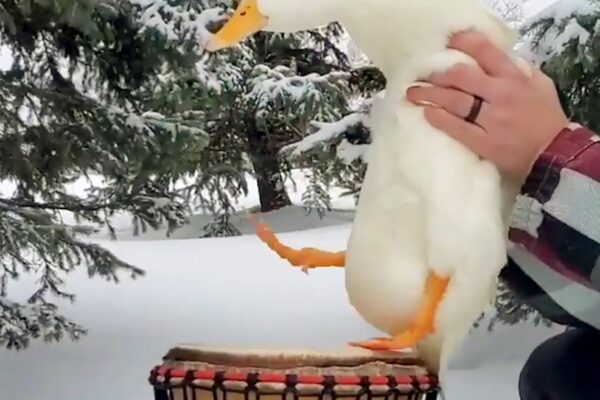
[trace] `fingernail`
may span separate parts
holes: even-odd
[[[407,99],[416,105],[421,106],[429,106],[437,108],[439,108],[440,107],[436,104],[425,100],[411,100],[407,95]]]
[[[407,90],[412,88],[425,87],[429,87],[434,86],[430,83],[425,81],[415,81],[414,83],[410,84],[407,88]]]
[[[436,108],[441,108],[440,106],[432,102],[424,101],[420,102],[422,106],[428,106]]]

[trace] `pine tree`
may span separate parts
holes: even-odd
[[[11,69],[0,73],[0,180],[15,182],[14,191],[0,195],[0,250],[3,256],[0,272],[0,344],[12,348],[26,348],[30,339],[59,340],[65,336],[77,340],[86,330],[61,315],[52,297],[75,298],[64,287],[64,276],[83,263],[91,276],[100,276],[116,282],[120,269],[136,277],[144,271],[121,260],[99,246],[85,240],[85,235],[104,225],[115,236],[109,218],[118,211],[131,213],[136,232],[167,225],[169,232],[181,225],[197,207],[216,216],[205,229],[208,237],[239,234],[229,221],[237,198],[247,193],[247,175],[257,176],[263,212],[289,204],[283,181],[298,164],[281,157],[278,150],[304,136],[314,120],[324,123],[340,118],[348,107],[346,95],[355,75],[350,74],[346,57],[334,40],[341,32],[337,25],[293,35],[259,34],[234,48],[215,55],[204,53],[202,45],[223,20],[225,10],[236,5],[214,0],[12,0],[0,3],[0,43],[10,49],[14,59]],[[23,304],[9,300],[9,283],[23,274],[40,275],[40,288]],[[102,185],[92,184],[85,199],[69,194],[68,186],[81,177],[102,177]],[[308,205],[325,205],[317,197],[327,192],[315,189],[315,196],[306,195]],[[65,222],[64,216],[75,216],[76,226]]]
[[[258,33],[233,48],[209,55],[203,53],[196,69],[201,82],[185,93],[178,92],[190,76],[174,76],[162,83],[158,95],[158,101],[177,109],[180,117],[193,116],[199,127],[211,137],[209,145],[200,153],[195,166],[181,172],[179,178],[191,178],[183,193],[194,204],[215,215],[214,221],[205,228],[207,236],[233,235],[238,233],[236,228],[229,222],[236,200],[247,193],[249,175],[256,179],[260,200],[260,210],[265,213],[291,204],[284,184],[291,179],[291,170],[302,165],[282,156],[280,151],[312,130],[312,121],[332,122],[340,118],[348,109],[347,98],[351,76],[347,57],[340,47],[339,39],[343,33],[335,23],[327,27],[294,34]],[[237,2],[213,0],[199,1],[174,1],[150,0],[146,2],[146,18],[168,26],[178,20],[186,20],[190,10],[212,15],[223,15],[223,11],[235,8]],[[327,202],[306,194],[306,207],[319,206]],[[322,187],[314,188],[316,195],[325,196]],[[210,34],[206,33],[197,39],[201,45]],[[214,33],[218,28],[218,23],[209,27]],[[166,8],[170,11],[159,14],[158,10]],[[187,36],[184,28],[178,35]]]
[[[347,80],[348,90],[347,96],[348,106],[340,118],[333,121],[313,121],[301,139],[286,146],[281,150],[281,154],[294,165],[306,171],[309,179],[309,184],[303,197],[308,212],[315,210],[322,216],[325,211],[329,211],[331,201],[328,188],[335,186],[344,189],[341,196],[352,196],[357,202],[367,166],[364,157],[371,141],[369,121],[369,112],[373,101],[385,93],[386,80],[382,72],[367,59],[364,55],[351,41],[347,34],[342,34],[341,41],[350,60],[350,73]]]
[[[110,227],[110,217],[117,212],[131,213],[137,231],[167,225],[170,232],[186,221],[187,202],[162,172],[179,169],[178,154],[190,154],[190,148],[199,151],[208,144],[209,136],[199,128],[147,108],[149,88],[170,71],[192,70],[198,56],[185,51],[185,47],[169,44],[174,39],[153,27],[145,26],[141,6],[126,1],[112,0],[5,0],[0,3],[0,44],[9,49],[13,57],[12,66],[6,71],[0,71],[0,181],[12,184],[13,189],[0,192],[0,345],[17,349],[26,347],[32,337],[54,342],[66,336],[77,340],[86,330],[60,314],[53,298],[74,299],[64,286],[65,275],[82,266],[91,277],[97,276],[116,282],[121,271],[137,278],[144,273],[141,269],[121,260],[85,237],[102,225]],[[11,282],[26,274],[35,276],[38,286],[23,304],[9,298]],[[102,184],[92,184],[84,198],[69,193],[69,185],[81,177],[102,177]],[[65,222],[70,216],[75,218],[75,225]]]
[[[556,83],[564,106],[569,118],[582,124],[597,132],[600,132],[600,110],[598,106],[600,98],[600,1],[596,0],[571,1],[561,0],[526,23],[523,30],[528,40],[522,50],[525,54],[533,59]]]

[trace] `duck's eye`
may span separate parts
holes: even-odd
[[[242,16],[244,16],[248,13],[245,11],[244,11],[240,12],[241,17]]]

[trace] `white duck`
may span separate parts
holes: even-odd
[[[305,268],[334,266],[345,267],[346,287],[350,302],[364,319],[378,329],[389,334],[391,338],[377,338],[352,345],[375,350],[394,350],[415,347],[430,369],[441,376],[451,355],[493,297],[498,273],[506,261],[506,238],[509,218],[518,187],[504,181],[494,166],[478,157],[465,147],[431,126],[424,118],[422,108],[408,102],[405,96],[408,87],[436,72],[443,71],[460,62],[477,65],[468,55],[447,48],[447,39],[454,32],[473,28],[484,33],[508,52],[513,43],[513,33],[476,0],[242,0],[230,21],[208,41],[207,49],[213,51],[233,45],[258,31],[294,32],[337,22],[343,25],[357,44],[384,73],[388,82],[384,98],[373,107],[371,116],[372,142],[368,156],[368,166],[346,252],[331,253],[313,249],[294,250],[281,244],[266,226],[260,225],[257,233],[272,249],[295,265]]]

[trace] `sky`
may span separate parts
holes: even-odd
[[[558,0],[529,0],[524,6],[524,12],[526,16],[529,16],[539,11],[549,5],[556,2]]]

